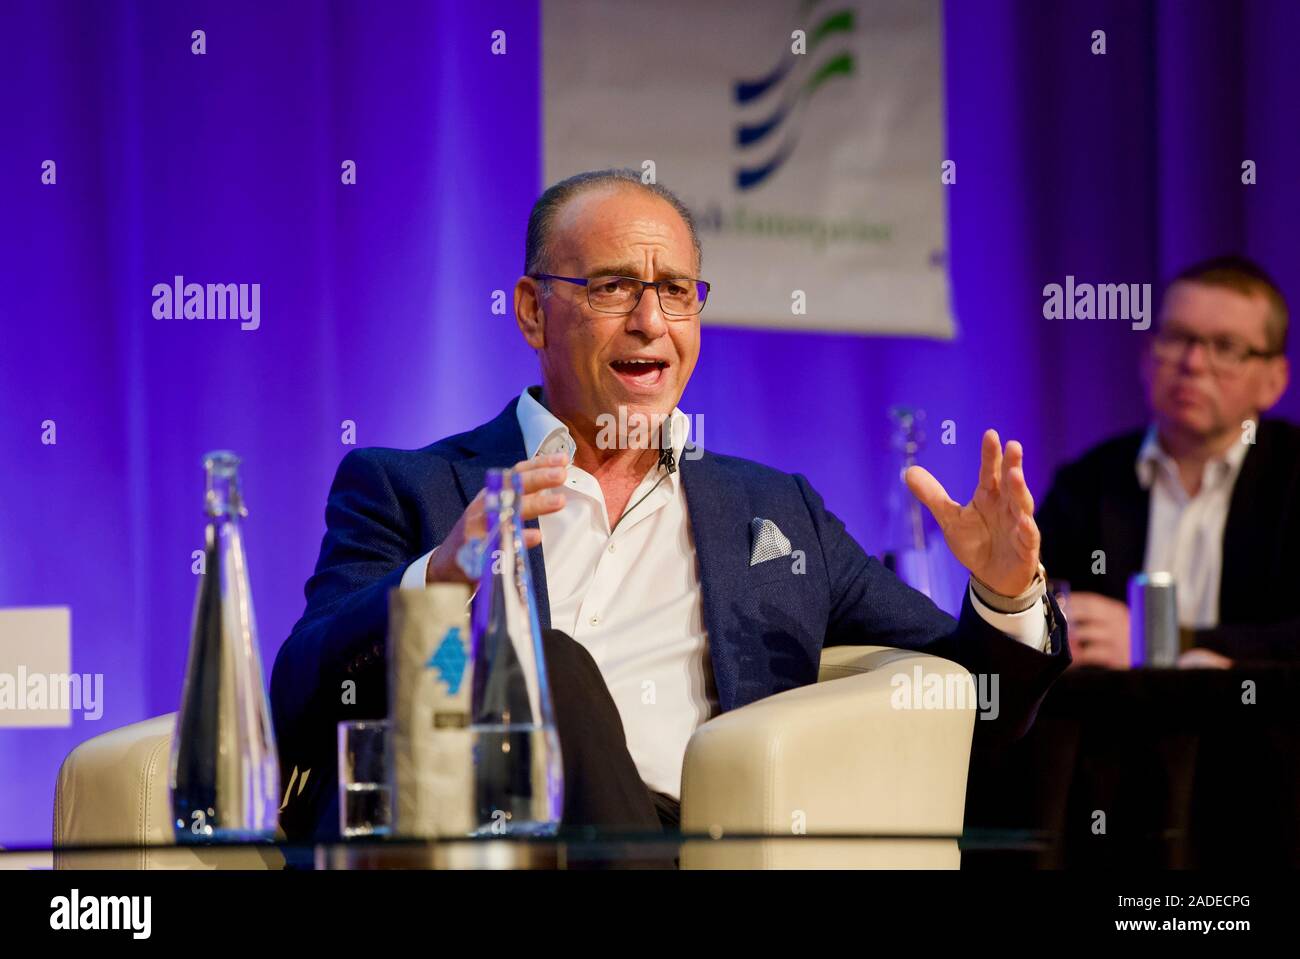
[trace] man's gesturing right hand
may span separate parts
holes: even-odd
[[[525,494],[522,505],[522,516],[525,521],[560,511],[565,503],[565,496],[560,490],[566,479],[567,453],[554,453],[515,464],[513,469],[521,475]],[[484,505],[486,490],[482,490],[468,506],[444,541],[440,544],[430,559],[426,575],[426,583],[445,582],[476,584],[469,579],[456,561],[456,554],[468,540],[485,538],[487,532]],[[537,529],[525,529],[525,548],[531,548],[541,543],[541,532]]]

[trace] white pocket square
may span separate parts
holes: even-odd
[[[775,558],[792,555],[791,543],[774,522],[769,519],[754,517],[751,521],[751,567]]]

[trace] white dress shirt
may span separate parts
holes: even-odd
[[[566,426],[526,390],[520,396],[517,415],[528,457],[563,451],[570,453],[563,510],[539,517],[552,627],[566,632],[589,651],[598,666],[620,713],[630,754],[647,786],[679,797],[682,765],[688,741],[696,728],[719,712],[708,648],[695,550],[680,470],[668,476],[656,465],[629,498],[623,517],[611,532],[602,489],[594,476],[571,463],[576,446]],[[1046,620],[1039,606],[1017,614],[996,613],[971,594],[976,611],[994,626],[1041,651],[1047,647]],[[674,451],[680,463],[690,421],[676,408],[671,415]],[[431,552],[413,562],[402,579],[402,587],[423,588]]]
[[[1136,466],[1139,484],[1150,493],[1146,552],[1143,567],[1145,572],[1168,571],[1174,577],[1180,627],[1198,629],[1218,626],[1223,537],[1233,490],[1250,445],[1236,442],[1225,454],[1205,463],[1200,488],[1195,496],[1189,496],[1181,480],[1177,464],[1160,445],[1155,427],[1150,428],[1140,449]]]

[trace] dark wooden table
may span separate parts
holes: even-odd
[[[965,868],[1164,868],[1300,866],[1300,665],[1216,670],[1105,670],[1072,667],[1048,693],[1034,727],[1022,740],[1010,746],[978,750],[973,754],[967,800],[966,828],[1028,829],[1041,832],[1044,842],[1038,851],[1017,854],[994,852],[964,857]]]

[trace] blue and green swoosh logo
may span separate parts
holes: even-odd
[[[736,146],[742,157],[736,171],[736,188],[742,191],[754,189],[772,177],[792,155],[799,142],[802,115],[817,92],[834,79],[853,75],[854,55],[840,44],[854,31],[855,21],[853,9],[839,9],[820,16],[806,38],[806,52],[798,55],[789,49],[775,68],[759,79],[737,81],[734,86],[734,101],[740,108],[769,101],[773,105],[766,115],[754,122],[741,122],[736,129]],[[815,58],[811,71],[797,82],[792,75],[800,57]],[[805,19],[823,4],[822,0],[803,0],[800,17]]]

